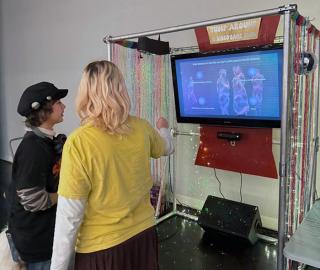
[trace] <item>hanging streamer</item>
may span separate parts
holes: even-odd
[[[145,54],[133,49],[129,46],[121,46],[117,44],[112,44],[112,61],[119,67],[123,74],[132,105],[131,114],[146,119],[154,126],[159,117],[164,117],[172,123],[173,115],[171,107],[172,94],[170,94],[170,55],[157,55]],[[152,160],[151,168],[153,177],[155,182],[160,182],[160,175],[168,179],[168,170],[164,173],[165,167],[165,163],[163,159],[159,159],[155,160]]]
[[[317,124],[318,101],[319,72],[307,73],[301,72],[302,66],[301,55],[305,52],[313,53],[319,60],[319,32],[305,17],[299,16],[292,17],[291,30],[291,59],[289,79],[288,108],[290,108],[287,121],[289,122],[288,143],[291,147],[288,151],[287,159],[288,169],[287,175],[289,176],[287,186],[287,208],[286,217],[287,233],[290,237],[295,231],[312,205],[315,182],[315,167],[314,158],[316,154]],[[292,269],[292,262],[290,260],[285,269]]]

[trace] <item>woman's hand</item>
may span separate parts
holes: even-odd
[[[156,127],[160,130],[162,128],[169,128],[169,126],[168,122],[165,118],[161,117],[157,120]]]

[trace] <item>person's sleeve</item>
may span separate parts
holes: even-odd
[[[160,136],[165,140],[165,154],[163,155],[169,155],[173,153],[174,151],[173,139],[169,129],[165,128],[161,128],[159,132],[160,132]]]
[[[149,130],[150,148],[150,156],[153,158],[158,158],[162,156],[167,155],[171,149],[170,144],[172,144],[173,143],[169,140],[172,140],[171,136],[169,133],[168,129],[165,129],[168,131],[162,131],[162,135],[156,130],[148,123],[147,124],[147,129]]]
[[[34,187],[32,188],[20,189],[16,191],[19,199],[20,204],[23,206],[26,211],[34,212],[46,210],[54,205],[55,204],[51,201],[49,193],[43,188],[38,187]]]
[[[61,165],[59,185],[58,190],[58,194],[67,198],[72,199],[86,199],[91,189],[91,183],[89,175],[87,173],[85,163],[83,158],[84,154],[82,150],[78,147],[76,143],[72,140],[67,139],[63,149],[62,160]]]
[[[53,206],[49,194],[46,189],[47,183],[48,181],[52,180],[52,167],[50,162],[50,158],[47,154],[38,144],[29,142],[23,144],[16,158],[13,168],[13,174],[18,198],[20,203],[26,211],[35,212],[45,210]]]
[[[51,270],[68,270],[69,268],[73,269],[72,265],[75,251],[75,245],[79,228],[80,228],[83,218],[85,210],[86,204],[86,200],[84,199],[78,200],[68,199],[62,196],[58,196],[58,202],[56,218],[55,229],[53,245],[53,251],[51,261]]]

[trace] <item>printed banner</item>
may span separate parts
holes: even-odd
[[[234,22],[215,25],[213,26],[208,26],[207,28],[210,44],[218,44],[232,42],[247,40],[257,39],[259,33],[261,18],[254,18],[256,19],[251,19]]]
[[[274,43],[274,41],[280,18],[279,15],[270,16],[254,19],[245,20],[206,27],[202,27],[195,29],[195,31],[200,51],[210,51],[231,49],[252,46],[260,46]]]

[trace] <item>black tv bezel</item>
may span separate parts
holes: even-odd
[[[202,117],[191,117],[181,116],[179,99],[177,78],[176,77],[176,67],[175,60],[182,59],[188,59],[222,55],[235,54],[239,54],[248,52],[261,51],[273,50],[278,49],[283,49],[283,43],[278,43],[280,44],[275,44],[266,46],[254,47],[250,47],[223,51],[209,52],[201,52],[184,54],[176,55],[171,55],[171,64],[173,84],[174,96],[176,111],[176,118],[178,123],[202,124],[219,126],[240,127],[263,128],[281,128],[281,114],[279,120],[259,119],[228,118]],[[280,113],[282,106],[282,89],[281,87],[280,100]],[[281,85],[282,87],[282,80]]]

